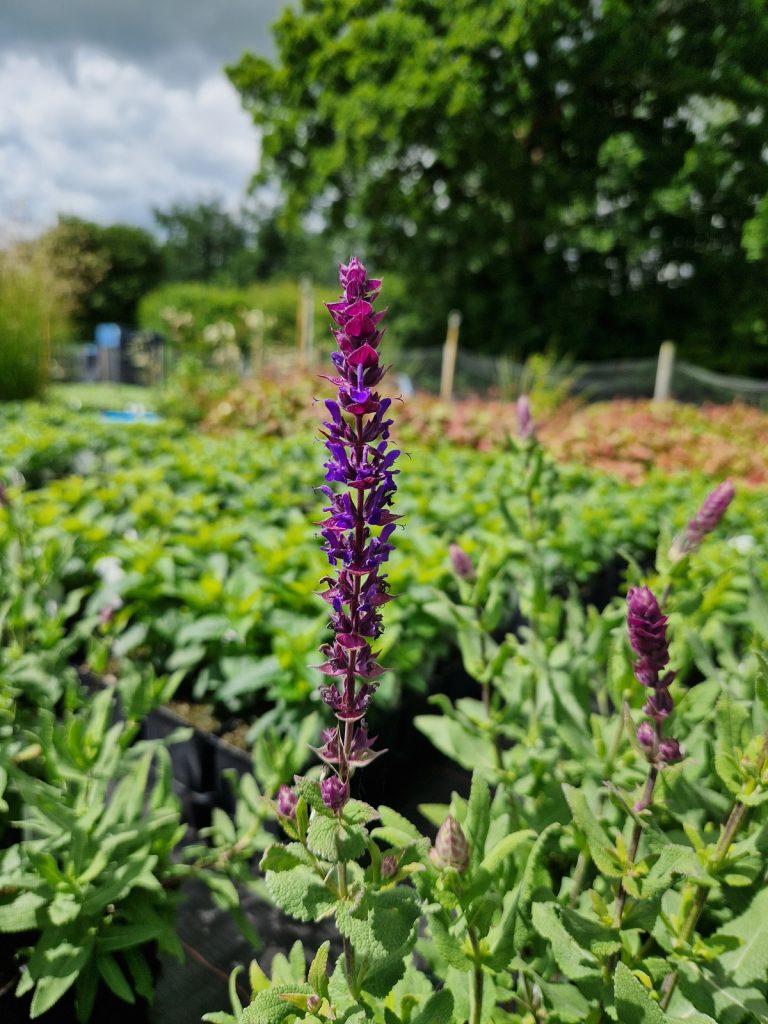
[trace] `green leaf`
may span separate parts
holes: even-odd
[[[394,955],[403,958],[414,946],[417,933],[417,925],[421,912],[421,904],[415,892],[405,887],[364,893],[358,906],[354,906],[348,901],[340,901],[337,907],[336,918],[339,931],[349,939],[358,955],[371,963],[386,960]]]
[[[490,794],[488,784],[479,772],[473,772],[466,817],[464,823],[464,830],[470,850],[471,862],[475,864],[479,863],[483,856],[487,836],[490,823]]]
[[[570,785],[564,784],[562,788],[573,815],[574,821],[579,829],[585,836],[592,858],[599,871],[604,875],[611,878],[621,878],[623,873],[617,857],[606,833],[589,806],[585,794]]]
[[[749,908],[742,914],[719,929],[715,934],[714,938],[733,936],[739,939],[741,944],[737,949],[729,950],[721,954],[717,961],[726,975],[739,985],[753,983],[764,983],[768,974],[768,888],[763,888],[754,898]]]
[[[308,985],[275,985],[269,989],[258,993],[251,1004],[244,1011],[239,1024],[279,1024],[296,1015],[297,1006],[290,1001],[290,997],[301,996],[305,998],[313,994],[312,988]]]
[[[267,871],[265,878],[267,888],[276,904],[288,914],[302,921],[315,921],[330,912],[336,903],[332,893],[311,868],[304,866],[298,866],[288,870],[274,871]]]
[[[648,991],[624,963],[618,962],[614,978],[614,987],[617,1013],[619,1021],[623,1024],[667,1024],[668,1019],[657,1003],[651,997]]]
[[[459,970],[467,971],[472,967],[473,961],[463,949],[461,941],[451,933],[449,929],[438,914],[431,914],[429,918],[429,927],[435,947],[438,953],[446,963]]]
[[[741,765],[743,729],[749,716],[746,708],[736,702],[729,694],[724,693],[718,702],[715,714],[715,768],[719,777],[728,790],[736,796],[740,793],[745,774]]]
[[[92,946],[75,947],[70,944],[62,943],[54,950],[42,953],[40,957],[36,957],[40,944],[35,950],[30,965],[39,979],[35,988],[29,1019],[35,1019],[50,1009],[66,992],[72,986],[91,955]],[[34,964],[37,958],[40,964]]]
[[[411,1024],[446,1024],[450,1021],[453,1010],[453,997],[447,989],[442,989],[431,996],[416,1017],[411,1019]]]
[[[32,892],[25,892],[15,898],[12,902],[0,905],[0,933],[13,933],[31,930],[37,927],[38,911],[47,904],[47,900],[42,896]]]
[[[547,941],[558,965],[565,975],[572,980],[598,979],[599,960],[588,950],[581,948],[572,935],[567,932],[560,919],[558,904],[552,903],[534,903],[532,910],[532,919],[537,932]]]
[[[106,952],[112,952],[146,944],[157,938],[162,928],[157,923],[143,923],[120,925],[110,925],[97,940],[99,950]]]
[[[430,741],[438,750],[470,771],[475,770],[494,772],[494,748],[492,740],[471,730],[455,720],[435,715],[419,715],[414,717],[414,724]]]
[[[124,1001],[130,1004],[135,1004],[135,996],[120,966],[111,954],[98,952],[96,956],[97,964],[100,974],[112,992]]]
[[[341,816],[329,817],[314,815],[310,821],[307,836],[307,842],[311,851],[321,858],[330,862],[355,860],[365,852],[368,839],[368,833],[365,827],[350,820],[343,811]]]
[[[328,998],[328,994],[329,980],[327,974],[327,965],[330,946],[329,939],[320,946],[309,968],[308,977],[308,981],[316,993],[324,998]]]
[[[129,970],[135,991],[147,1001],[151,1003],[154,992],[154,984],[152,972],[142,949],[132,946],[124,949],[122,953]]]
[[[480,873],[486,873],[493,877],[502,864],[517,848],[535,837],[536,833],[530,829],[508,834],[496,843],[481,863],[479,869]]]

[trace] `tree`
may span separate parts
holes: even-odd
[[[464,310],[463,340],[478,347],[524,353],[547,346],[585,358],[650,354],[664,338],[676,339],[687,357],[734,369],[755,369],[765,360],[755,345],[768,339],[768,299],[765,258],[747,260],[742,244],[743,229],[768,191],[768,165],[763,157],[768,90],[763,61],[768,43],[768,9],[762,0],[442,0],[303,0],[298,11],[288,7],[275,25],[276,61],[248,55],[227,70],[262,133],[262,160],[256,182],[279,181],[288,218],[319,212],[332,230],[354,227],[366,231],[366,250],[378,269],[394,268],[410,277],[425,328],[435,330],[451,306]]]
[[[247,229],[224,208],[221,199],[214,199],[194,204],[176,203],[166,212],[157,209],[153,211],[155,219],[163,234],[163,256],[166,279],[170,281],[227,281],[231,276],[232,265],[248,255],[246,248],[248,239]]]
[[[70,283],[74,326],[84,336],[92,336],[95,325],[106,320],[128,325],[135,323],[138,302],[144,294],[159,283],[161,275],[160,251],[152,235],[140,228],[119,224],[104,226],[72,216],[60,216],[57,225],[41,239],[59,276]]]

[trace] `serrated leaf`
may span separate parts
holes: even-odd
[[[651,997],[648,991],[624,963],[618,962],[614,977],[614,987],[616,1006],[619,1021],[623,1024],[668,1024],[668,1019],[658,1004]]]
[[[728,694],[724,693],[718,702],[715,713],[715,753],[714,762],[717,773],[723,783],[732,794],[739,795],[745,776],[744,771],[740,763],[742,752],[742,732],[748,717],[748,711],[743,705],[739,704]]]
[[[25,892],[18,896],[11,902],[0,905],[0,933],[14,933],[26,931],[36,928],[38,911],[47,904],[47,899],[33,892]]]
[[[321,858],[330,862],[356,860],[365,851],[368,839],[368,833],[364,825],[353,823],[343,813],[341,816],[327,817],[314,815],[310,821],[307,836],[307,842],[311,851]]]
[[[296,1007],[282,997],[301,995],[307,997],[313,993],[309,985],[297,986],[276,985],[267,990],[257,993],[252,1003],[244,1010],[240,1020],[241,1024],[280,1024],[296,1014]]]
[[[462,943],[454,936],[450,932],[448,928],[442,921],[438,915],[434,914],[429,916],[429,927],[436,950],[445,962],[459,970],[468,970],[472,967],[473,961],[462,948]]]
[[[475,864],[479,863],[483,856],[490,823],[490,791],[487,783],[479,772],[473,772],[470,793],[464,826],[464,830],[470,850],[471,863]]]
[[[748,910],[716,931],[714,938],[733,936],[741,941],[739,948],[722,953],[717,961],[726,975],[739,985],[743,985],[755,982],[765,983],[768,972],[768,888],[763,888],[754,898]]]
[[[337,904],[336,920],[339,931],[350,940],[356,952],[370,962],[387,959],[396,954],[402,958],[415,944],[417,931],[416,927],[421,911],[421,904],[415,892],[404,888],[397,888],[365,893],[357,907],[346,901]]]
[[[497,870],[502,864],[517,848],[535,837],[536,833],[530,829],[511,833],[496,843],[481,863],[478,871],[487,873],[493,877]]]
[[[576,825],[586,838],[593,861],[602,874],[612,878],[622,878],[622,870],[608,837],[603,828],[589,806],[585,796],[582,792],[569,785],[563,785],[563,791],[572,813]]]
[[[447,989],[442,989],[431,996],[416,1017],[411,1019],[411,1024],[445,1024],[450,1021],[453,1010],[453,997]]]
[[[334,896],[310,867],[298,866],[286,871],[267,871],[265,878],[267,888],[276,904],[288,914],[302,921],[315,921],[332,910],[335,903]]]
[[[309,968],[308,977],[308,981],[316,993],[322,997],[328,999],[328,994],[329,980],[327,974],[327,965],[330,946],[330,941],[326,941],[319,948]]]
[[[558,965],[564,974],[574,981],[597,978],[599,965],[597,958],[588,950],[580,947],[572,935],[564,927],[560,917],[558,904],[552,903],[534,903],[532,910],[532,920],[537,932],[547,941]]]

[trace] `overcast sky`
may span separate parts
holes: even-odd
[[[258,158],[258,135],[221,68],[246,50],[271,54],[270,27],[284,3],[279,0],[0,0],[0,223],[26,232],[53,224],[57,213],[72,213],[104,223],[119,221],[153,227],[151,208],[221,195],[233,209],[239,204]]]

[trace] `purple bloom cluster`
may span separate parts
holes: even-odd
[[[689,520],[685,530],[674,540],[670,553],[672,560],[677,561],[698,548],[706,535],[714,531],[722,519],[735,494],[735,488],[733,482],[728,479],[715,488],[705,499],[695,516]]]
[[[536,425],[533,419],[531,409],[529,398],[527,394],[521,394],[517,401],[516,406],[518,433],[518,437],[522,440],[528,440],[536,435]]]
[[[336,728],[324,731],[319,756],[338,773],[336,786],[332,778],[323,783],[323,798],[330,808],[338,811],[348,797],[350,769],[363,766],[377,756],[363,719],[383,670],[371,645],[382,632],[381,607],[392,598],[382,568],[394,546],[389,542],[399,517],[390,511],[395,490],[395,462],[401,452],[390,445],[388,410],[392,402],[375,391],[386,370],[381,365],[378,349],[383,333],[378,326],[385,312],[372,310],[382,282],[368,278],[366,268],[354,257],[340,268],[341,300],[326,305],[335,323],[333,331],[339,349],[331,356],[337,375],[324,377],[337,388],[337,399],[325,401],[329,416],[321,431],[328,454],[324,486],[319,489],[328,498],[327,517],[320,524],[326,553],[336,575],[323,578],[327,588],[321,595],[332,608],[331,625],[336,638],[321,649],[327,660],[319,668],[331,680],[321,689],[321,697],[339,719]]]
[[[634,587],[629,590],[627,600],[627,621],[630,644],[638,658],[634,666],[634,673],[640,683],[652,690],[642,710],[655,722],[655,728],[648,722],[642,723],[638,729],[637,738],[652,760],[668,763],[680,760],[682,755],[679,745],[675,739],[661,739],[661,724],[674,709],[669,687],[675,677],[675,672],[668,671],[661,675],[669,661],[669,652],[666,632],[668,620],[662,613],[654,594],[648,587]]]

